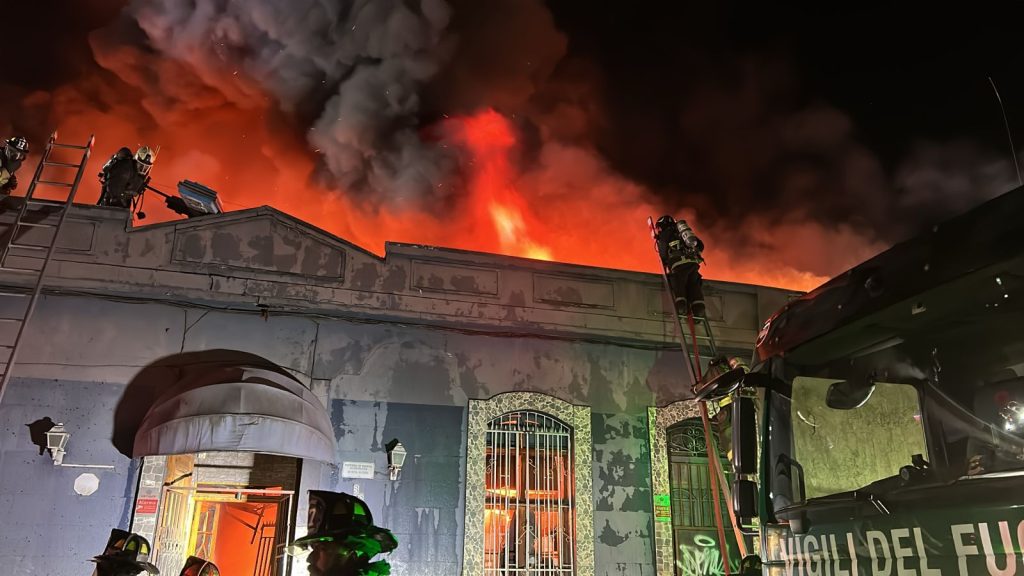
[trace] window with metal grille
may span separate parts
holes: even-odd
[[[670,474],[672,521],[678,539],[680,530],[707,529],[715,529],[714,504],[711,488],[711,480],[708,468],[708,455],[703,426],[700,420],[688,420],[668,429],[668,446],[670,462]],[[731,478],[729,463],[721,452],[723,447],[719,444],[721,462],[727,478]],[[724,500],[720,501],[723,519],[729,520]]]
[[[486,431],[485,516],[484,523],[485,545],[484,574],[497,576],[526,575],[556,575],[569,576],[575,574],[575,513],[574,472],[571,427],[552,417],[535,411],[517,411],[504,414],[490,421]]]

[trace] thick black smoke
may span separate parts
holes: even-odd
[[[557,24],[570,37],[569,57],[598,63],[607,109],[593,141],[618,172],[643,183],[676,205],[697,206],[704,217],[734,225],[754,214],[781,219],[806,218],[816,223],[845,223],[890,242],[943,217],[1017,185],[999,109],[986,77],[992,75],[999,84],[1012,128],[1024,129],[1024,78],[1017,65],[1024,53],[1015,32],[1019,15],[979,6],[957,11],[924,10],[914,5],[836,9],[823,5],[723,2],[640,3],[628,11],[612,3],[596,3],[588,10],[551,2]]]
[[[65,0],[16,6],[14,33],[30,56],[19,59],[0,83],[0,129],[41,133],[47,121],[48,90],[88,77],[81,90],[97,108],[117,110],[117,98],[141,100],[140,125],[165,113],[220,105],[273,109],[265,120],[305,145],[318,160],[322,181],[382,206],[411,199],[426,207],[458,203],[464,162],[432,129],[447,118],[494,107],[520,126],[522,183],[538,201],[595,193],[595,213],[551,214],[552,223],[567,230],[581,219],[608,219],[610,187],[622,190],[620,202],[689,211],[721,243],[749,253],[788,257],[798,269],[817,275],[836,273],[869,251],[1016,185],[1000,116],[986,78],[991,74],[1000,81],[1011,121],[1024,115],[1024,81],[1017,80],[1013,62],[1024,52],[991,26],[1011,26],[958,13],[922,23],[916,9],[866,9],[843,15],[722,3],[565,3],[534,0]]]
[[[446,39],[451,10],[443,0],[402,1],[398,0],[298,0],[286,2],[241,0],[137,0],[130,3],[125,14],[144,34],[143,42],[162,55],[187,63],[207,82],[218,87],[236,86],[235,102],[270,94],[282,111],[304,122],[309,147],[317,152],[333,182],[346,191],[398,197],[430,195],[447,176],[453,164],[443,149],[426,141],[419,135],[420,100],[424,85],[436,75],[446,60]],[[229,82],[240,75],[243,81]]]

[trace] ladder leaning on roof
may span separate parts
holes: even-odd
[[[56,142],[58,132],[54,131],[50,136],[13,222],[0,240],[0,274],[28,279],[27,285],[0,288],[0,325],[14,326],[15,330],[13,343],[0,343],[0,364],[3,372],[0,381],[0,404],[8,386],[22,341],[43,287],[48,267],[56,247],[61,229],[72,206],[92,150],[95,139],[92,135],[84,146]],[[59,160],[60,156],[53,153],[58,150],[81,151],[79,162]],[[52,231],[33,243],[19,242],[32,234],[33,228]],[[48,198],[36,198],[39,186],[57,190],[58,194],[47,194]],[[71,182],[59,177],[62,172],[66,177],[73,168],[74,176]],[[19,313],[9,311],[19,309],[18,302],[25,302]],[[53,216],[58,217],[55,224],[43,220],[52,221]],[[8,353],[5,362],[2,353],[5,349]]]
[[[746,556],[746,547],[731,505],[731,495],[721,463],[717,456],[719,453],[716,438],[711,429],[708,401],[697,399],[699,407],[708,457],[709,476],[714,516],[719,539],[719,547],[725,576],[730,576],[729,555],[725,533],[725,521],[722,516],[720,502],[725,502],[740,557]],[[687,360],[691,378],[695,386],[703,381],[703,370],[700,351],[702,344],[710,351],[710,358],[716,358],[718,353],[712,328],[706,316],[695,319],[689,310],[681,310],[675,298],[668,272],[662,262],[662,275],[667,296],[672,303],[674,321],[679,330],[681,348]],[[657,252],[657,237],[653,218],[648,217],[647,222]],[[703,333],[698,333],[698,326]]]

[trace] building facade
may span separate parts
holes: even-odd
[[[405,244],[388,244],[384,259],[269,207],[133,228],[124,210],[76,205],[64,226],[44,293],[26,333],[0,412],[0,561],[8,574],[85,574],[114,526],[149,536],[162,573],[175,574],[189,553],[215,559],[228,574],[305,574],[303,563],[283,554],[283,543],[305,533],[307,489],[341,490],[365,499],[377,524],[393,530],[400,545],[389,557],[395,575],[434,576],[528,574],[516,567],[544,568],[549,575],[687,575],[722,563],[707,525],[706,486],[699,476],[700,440],[685,427],[697,414],[660,276]],[[707,282],[709,316],[720,349],[748,357],[761,322],[793,294],[757,286]],[[61,466],[45,450],[45,431],[59,422],[70,435]],[[389,474],[389,450],[397,439],[409,453],[400,471]],[[28,281],[0,271],[2,291],[24,290]],[[19,243],[39,242],[44,229],[32,229]]]

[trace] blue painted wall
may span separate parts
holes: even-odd
[[[87,560],[100,550],[111,527],[128,527],[138,477],[131,460],[117,453],[111,442],[114,411],[129,381],[142,379],[157,390],[174,383],[174,369],[152,369],[153,363],[182,351],[224,348],[257,354],[290,370],[326,402],[339,446],[336,464],[303,468],[303,486],[362,493],[379,522],[397,533],[402,546],[391,556],[395,575],[458,575],[463,541],[467,401],[510,391],[543,392],[593,411],[596,576],[650,573],[652,561],[649,462],[646,425],[646,406],[666,403],[682,393],[679,352],[640,349],[591,342],[484,336],[435,329],[281,316],[244,315],[153,305],[135,305],[71,298],[44,302],[38,317],[39,326],[60,326],[32,344],[22,370],[49,370],[58,378],[16,380],[0,406],[3,436],[0,440],[0,552],[0,561],[13,568],[11,574],[88,574]],[[68,463],[115,465],[115,471],[92,471],[101,478],[100,492],[84,498],[71,491],[74,478],[85,470],[57,468],[30,443],[26,424],[45,416],[67,423],[72,434]],[[385,443],[396,437],[407,446],[410,458],[399,482],[388,482]],[[342,479],[344,461],[374,462],[379,475],[371,480]],[[102,312],[103,331],[83,333],[87,313]],[[304,525],[305,502],[299,504],[299,526]],[[76,366],[64,367],[62,359],[71,357]],[[149,337],[130,337],[143,330]]]
[[[374,463],[377,474],[373,480],[341,478],[336,469],[331,489],[360,494],[366,500],[377,523],[393,531],[399,542],[399,548],[388,557],[394,572],[430,576],[457,575],[461,569],[464,505],[465,409],[460,407],[360,401],[332,400],[331,415],[339,445],[339,468],[347,461]],[[387,455],[384,445],[394,438],[399,439],[410,453],[399,479],[392,483],[387,477]]]
[[[0,574],[19,576],[90,574],[94,566],[88,560],[103,550],[111,528],[127,528],[134,499],[136,473],[132,461],[116,452],[110,441],[114,408],[124,387],[109,383],[20,379],[13,379],[0,410],[2,433],[0,439]],[[71,436],[64,464],[113,465],[114,470],[81,468],[67,466],[55,467],[48,453],[41,455],[31,440],[27,424],[48,416],[55,422],[66,422]],[[84,473],[95,474],[100,480],[98,491],[88,496],[80,496],[74,492],[75,478]]]

